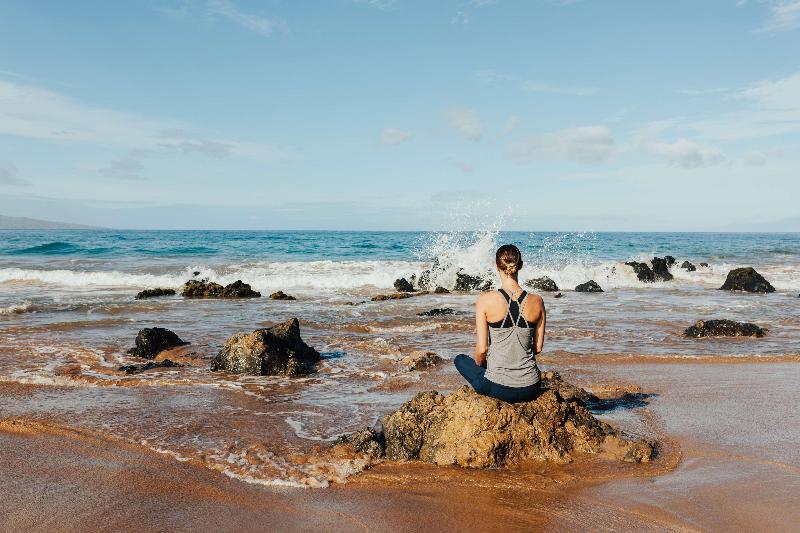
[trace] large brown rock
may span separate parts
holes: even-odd
[[[147,359],[154,359],[157,355],[163,351],[188,344],[172,331],[168,329],[157,327],[145,328],[139,331],[135,340],[135,347],[129,350],[127,354]]]
[[[212,362],[211,371],[225,370],[229,372],[257,375],[275,375],[298,376],[306,375],[313,371],[315,365],[321,358],[319,352],[304,342],[300,336],[299,322],[297,318],[293,318],[283,323],[267,328],[258,329],[250,333],[238,333],[230,338]]]
[[[722,319],[720,320],[700,320],[684,331],[684,336],[697,338],[706,337],[716,337],[721,336],[738,337],[742,336],[751,337],[761,337],[765,336],[767,330],[751,323],[739,322]]]
[[[546,292],[557,292],[559,289],[557,285],[553,280],[546,276],[541,277],[533,279],[526,282],[525,284],[535,290]]]
[[[541,460],[565,463],[578,459],[585,454],[599,454],[629,462],[648,462],[654,454],[654,443],[631,437],[594,417],[585,405],[596,398],[584,390],[565,383],[550,372],[542,384],[546,389],[536,400],[526,403],[510,404],[478,394],[466,386],[446,396],[432,390],[420,393],[398,410],[382,419],[382,431],[368,430],[357,432],[345,439],[354,448],[371,456],[397,460],[419,460],[440,465],[455,465],[474,468],[496,467],[527,460]]]
[[[774,287],[760,274],[753,267],[745,267],[732,270],[728,273],[726,280],[720,289],[723,290],[735,290],[759,293],[771,293],[775,291]]]
[[[262,296],[259,292],[252,290],[250,285],[238,280],[224,287],[217,283],[206,280],[189,280],[184,285],[182,295],[186,298],[256,298]]]

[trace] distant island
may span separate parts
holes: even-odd
[[[32,229],[39,230],[62,229],[103,229],[98,227],[85,225],[57,222],[42,220],[24,217],[15,217],[0,215],[0,230],[10,230]]]

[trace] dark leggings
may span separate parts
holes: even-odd
[[[534,385],[525,387],[511,387],[498,384],[489,380],[484,376],[486,369],[479,367],[473,358],[463,354],[460,354],[455,357],[454,362],[456,368],[459,372],[479,394],[491,397],[510,403],[515,403],[531,401],[537,398],[541,392],[541,388],[538,383]]]

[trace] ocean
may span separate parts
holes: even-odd
[[[376,294],[391,292],[396,278],[418,276],[436,260],[440,266],[432,283],[452,290],[458,272],[493,277],[493,254],[498,244],[515,243],[521,248],[525,262],[519,281],[547,275],[556,282],[564,297],[543,294],[548,312],[548,327],[542,366],[587,374],[624,361],[658,362],[796,360],[800,353],[800,234],[494,232],[130,231],[61,230],[57,231],[0,231],[0,382],[33,387],[29,394],[10,396],[3,402],[6,415],[56,423],[69,420],[71,425],[133,442],[182,461],[192,461],[250,483],[284,486],[321,486],[344,480],[364,466],[353,460],[324,458],[323,450],[346,432],[370,425],[422,389],[452,390],[463,384],[449,362],[458,353],[472,353],[474,293],[430,295],[388,302],[369,301]],[[306,378],[239,376],[209,372],[209,363],[230,335],[286,320],[298,316],[304,339],[324,355],[317,372]],[[116,369],[135,360],[126,353],[139,329],[154,326],[169,327],[191,344],[178,356],[187,366],[127,376]],[[195,274],[225,284],[241,279],[263,294],[263,298],[243,300],[185,300],[179,296],[138,301],[133,298],[139,290],[155,287],[179,288]],[[752,322],[769,329],[765,338],[686,339],[681,333],[698,319],[723,318]],[[752,265],[777,288],[774,294],[745,294],[718,290],[730,269]],[[672,282],[642,283],[624,262],[666,256],[675,256]],[[402,356],[419,349],[436,351],[447,363],[432,371],[409,372],[397,362]],[[576,293],[573,287],[591,279],[602,285],[604,293]],[[644,421],[631,416],[618,420],[632,431],[649,432]],[[272,301],[266,296],[279,289],[298,298],[292,302]],[[452,308],[454,313],[433,318],[418,315],[428,309]],[[680,267],[684,260],[698,266],[691,272]]]

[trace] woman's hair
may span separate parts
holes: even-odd
[[[520,250],[514,244],[506,244],[497,249],[496,256],[496,264],[499,270],[510,276],[515,275],[522,267],[523,263]]]

